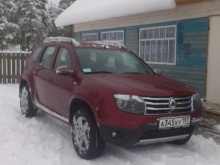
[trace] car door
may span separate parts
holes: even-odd
[[[61,66],[67,66],[72,70],[73,68],[72,63],[72,59],[69,52],[67,48],[63,47],[60,47],[56,56],[53,68],[53,71],[50,72],[49,81],[48,91],[47,95],[48,105],[50,109],[63,116],[68,117],[69,113],[69,106],[71,97],[74,90],[76,86],[76,82],[73,76],[65,76],[56,74],[56,69]]]
[[[49,66],[51,65],[52,57],[56,49],[56,47],[54,46],[49,46],[45,48],[45,50],[42,55],[38,65],[36,67],[33,74],[34,74],[35,89],[36,97],[39,103],[45,106],[47,106],[47,94],[48,82]]]

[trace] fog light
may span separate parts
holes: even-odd
[[[123,133],[122,132],[117,130],[118,131],[112,131],[112,132],[111,134],[112,138],[116,138],[114,139],[119,138],[123,137]]]
[[[112,132],[112,136],[114,139],[117,135],[117,132]]]
[[[116,138],[117,136],[117,132],[115,131],[113,132],[112,133],[112,138]]]

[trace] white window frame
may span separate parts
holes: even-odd
[[[162,62],[162,58],[161,57],[161,62],[155,62],[147,61],[144,59],[147,63],[152,64],[170,65],[176,65],[176,58],[177,42],[177,26],[175,25],[170,25],[168,26],[160,26],[147,28],[143,28],[139,29],[139,57],[141,57],[141,42],[144,41],[145,41],[145,46],[146,46],[146,42],[148,41],[152,42],[150,41],[168,41],[168,48],[169,46],[170,40],[174,40],[175,42],[174,58],[174,62],[171,63],[167,62]],[[173,27],[175,28],[175,37],[167,37],[166,34],[166,29],[165,32],[165,38],[154,38],[154,36],[153,37],[152,39],[141,39],[141,32],[144,30],[148,30],[153,29],[153,30],[155,29],[170,28]],[[169,51],[169,47],[168,50],[168,55],[170,54]],[[161,50],[161,55],[162,53],[162,48]],[[154,33],[152,34],[154,35]],[[144,48],[146,49],[146,47]],[[151,50],[150,51],[151,53]]]
[[[103,40],[103,38],[102,38],[103,36],[102,36],[103,34],[109,34],[109,39],[107,39],[107,41],[117,41],[123,44],[124,44],[124,30],[118,30],[118,31],[105,31],[105,32],[101,32],[101,40]],[[111,33],[118,33],[118,32],[122,32],[123,33],[123,39],[121,40],[114,39],[114,40],[110,39],[110,35]],[[106,39],[105,40],[106,40]]]
[[[87,40],[83,40],[83,37],[90,36],[95,36],[97,39],[97,40],[88,40],[91,41],[98,41],[98,34],[99,33],[85,33],[81,35],[81,41],[86,42],[87,42]]]

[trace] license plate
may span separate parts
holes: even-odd
[[[172,128],[185,127],[189,127],[190,123],[190,116],[185,116],[183,117],[167,118],[161,118],[159,121],[159,129],[167,129]]]

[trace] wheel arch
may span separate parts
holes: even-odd
[[[95,118],[94,114],[92,110],[92,109],[88,103],[81,99],[77,98],[73,100],[72,101],[70,107],[69,123],[72,123],[72,120],[73,116],[77,110],[77,109],[81,107],[85,107],[88,111],[95,121],[96,121]]]

